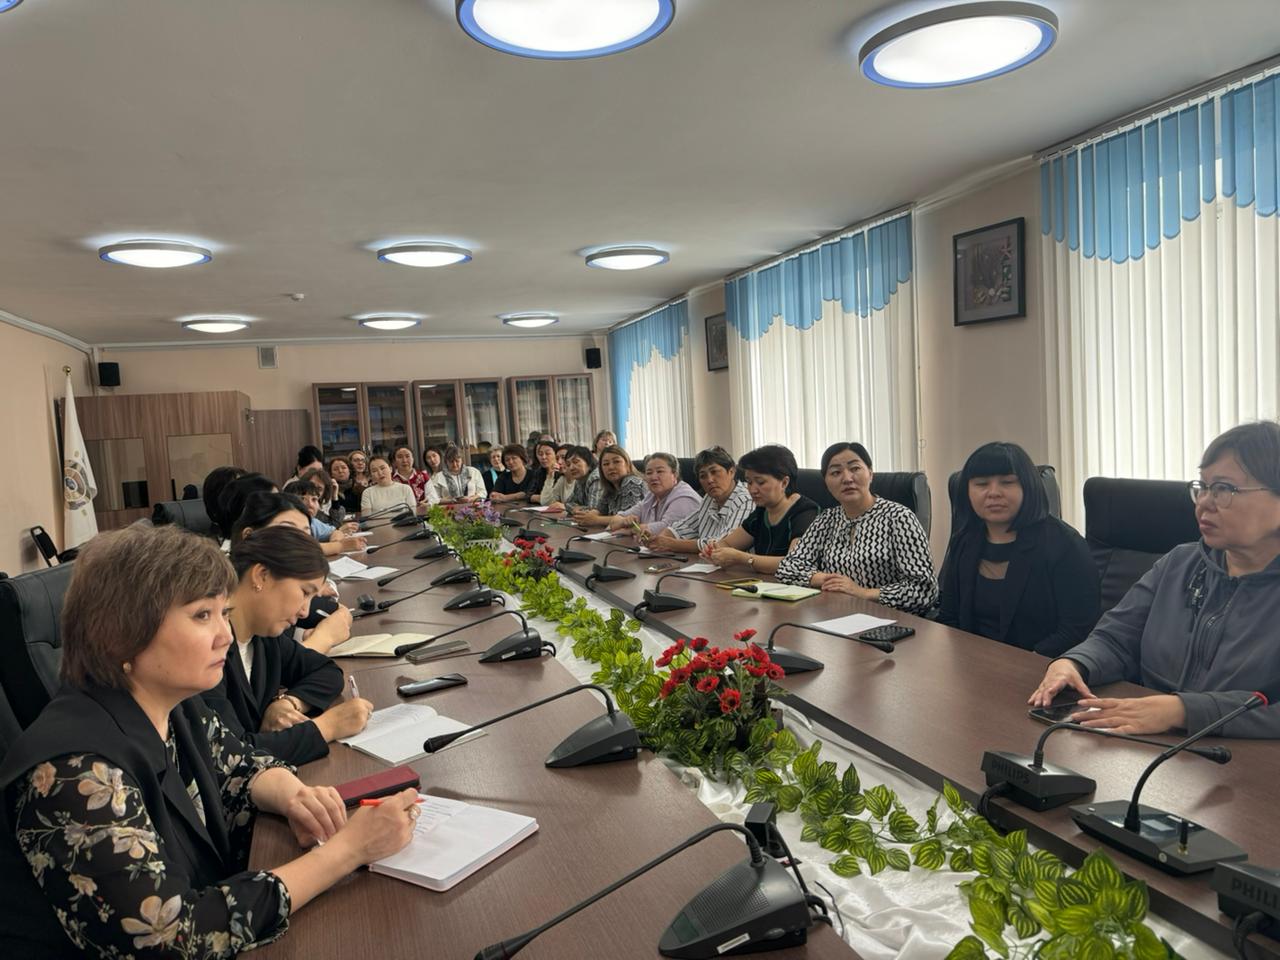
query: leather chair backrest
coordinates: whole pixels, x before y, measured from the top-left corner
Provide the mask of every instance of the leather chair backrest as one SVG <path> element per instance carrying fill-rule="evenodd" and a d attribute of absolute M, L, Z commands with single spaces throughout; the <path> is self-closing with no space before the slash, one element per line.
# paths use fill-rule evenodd
<path fill-rule="evenodd" d="M 156 503 L 153 508 L 152 523 L 157 526 L 173 524 L 203 535 L 213 536 L 212 524 L 202 500 L 192 500 L 172 501 Z"/>
<path fill-rule="evenodd" d="M 1085 513 L 1085 536 L 1100 573 L 1103 611 L 1111 609 L 1160 557 L 1177 545 L 1200 540 L 1194 507 L 1184 482 L 1093 477 L 1086 481 L 1083 490 Z"/>
<path fill-rule="evenodd" d="M 2 686 L 0 686 L 0 763 L 2 763 L 7 752 L 23 729 L 18 722 Z"/>
<path fill-rule="evenodd" d="M 695 490 L 701 496 L 705 494 L 698 479 L 696 470 L 694 466 L 694 458 L 678 458 L 680 478 Z"/>
<path fill-rule="evenodd" d="M 923 472 L 875 472 L 872 478 L 871 493 L 907 506 L 915 513 L 926 535 L 931 531 L 931 495 L 926 476 Z M 827 488 L 821 470 L 804 467 L 797 472 L 796 491 L 812 499 L 824 509 L 836 506 L 837 502 Z"/>
<path fill-rule="evenodd" d="M 66 563 L 0 581 L 0 687 L 19 725 L 24 728 L 33 721 L 58 688 L 58 674 L 61 652 L 61 615 L 64 599 L 75 567 L 75 563 Z"/>
<path fill-rule="evenodd" d="M 1049 514 L 1055 518 L 1061 519 L 1061 495 L 1054 467 L 1049 465 L 1037 465 L 1036 469 L 1040 476 L 1047 502 Z M 951 474 L 948 480 L 948 503 L 952 505 L 950 537 L 954 537 L 957 531 L 956 521 L 957 517 L 954 507 L 960 476 L 960 470 Z"/>

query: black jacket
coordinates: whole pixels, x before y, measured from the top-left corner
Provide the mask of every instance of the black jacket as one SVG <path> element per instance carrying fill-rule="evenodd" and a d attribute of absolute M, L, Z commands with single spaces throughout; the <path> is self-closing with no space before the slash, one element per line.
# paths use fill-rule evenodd
<path fill-rule="evenodd" d="M 293 639 L 292 628 L 280 637 L 254 637 L 252 681 L 247 680 L 238 650 L 230 649 L 227 655 L 222 682 L 202 695 L 209 707 L 219 714 L 225 724 L 246 742 L 290 764 L 300 765 L 328 755 L 328 745 L 316 725 L 308 721 L 275 733 L 260 731 L 265 710 L 282 690 L 296 697 L 315 710 L 324 710 L 341 694 L 343 682 L 343 671 L 328 657 L 309 649 Z"/>
<path fill-rule="evenodd" d="M 1005 578 L 1002 582 L 1000 628 L 994 639 L 1054 658 L 1084 639 L 1100 617 L 1099 575 L 1084 539 L 1072 527 L 1051 516 L 1040 522 L 1019 532 Z M 941 604 L 938 622 L 969 631 L 974 631 L 973 599 L 980 556 L 986 528 L 978 523 L 956 535 L 948 547 L 940 578 Z"/>

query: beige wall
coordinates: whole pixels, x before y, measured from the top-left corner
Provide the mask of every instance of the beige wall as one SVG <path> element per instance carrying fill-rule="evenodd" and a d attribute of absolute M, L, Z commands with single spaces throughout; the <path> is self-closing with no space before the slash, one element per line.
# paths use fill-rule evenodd
<path fill-rule="evenodd" d="M 0 323 L 0 356 L 4 357 L 4 399 L 0 406 L 0 433 L 6 453 L 13 458 L 0 483 L 0 570 L 13 575 L 44 566 L 26 531 L 34 525 L 44 526 L 60 549 L 64 547 L 62 532 L 61 464 L 58 450 L 53 401 L 65 394 L 64 364 L 72 368 L 73 388 L 79 396 L 89 393 L 89 359 L 84 353 L 60 342 L 5 323 Z"/>
<path fill-rule="evenodd" d="M 1039 179 L 1035 167 L 916 213 L 916 269 L 918 299 L 922 464 L 931 485 L 933 506 L 932 545 L 936 559 L 942 559 L 950 529 L 950 510 L 946 494 L 946 480 L 981 443 L 998 440 L 1020 443 L 1037 463 L 1046 463 L 1048 451 L 1044 389 L 1044 344 L 1039 282 Z M 1026 217 L 1027 317 L 962 327 L 953 326 L 952 235 L 1015 217 Z"/>
<path fill-rule="evenodd" d="M 731 443 L 729 370 L 707 371 L 705 319 L 724 312 L 724 284 L 718 283 L 690 294 L 689 299 L 690 335 L 693 371 L 693 436 L 695 448 L 690 454 L 713 445 L 729 447 Z M 736 456 L 744 451 L 731 451 Z"/>
<path fill-rule="evenodd" d="M 594 336 L 577 338 L 357 342 L 317 344 L 280 344 L 277 349 L 277 370 L 259 370 L 255 346 L 205 347 L 154 349 L 115 349 L 102 351 L 102 359 L 120 363 L 122 387 L 102 389 L 103 394 L 222 391 L 237 390 L 248 394 L 255 409 L 311 409 L 313 382 L 431 379 L 586 373 L 584 349 L 595 344 Z M 597 421 L 608 424 L 609 408 L 605 370 L 594 371 L 593 384 Z"/>

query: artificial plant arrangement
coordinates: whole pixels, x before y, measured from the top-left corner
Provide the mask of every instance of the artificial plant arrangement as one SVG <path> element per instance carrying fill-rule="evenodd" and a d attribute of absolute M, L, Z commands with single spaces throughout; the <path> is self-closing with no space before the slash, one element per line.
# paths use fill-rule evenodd
<path fill-rule="evenodd" d="M 455 541 L 464 544 L 481 541 L 495 543 L 501 542 L 500 514 L 488 503 L 435 504 L 427 510 L 427 522 L 448 542 Z"/>

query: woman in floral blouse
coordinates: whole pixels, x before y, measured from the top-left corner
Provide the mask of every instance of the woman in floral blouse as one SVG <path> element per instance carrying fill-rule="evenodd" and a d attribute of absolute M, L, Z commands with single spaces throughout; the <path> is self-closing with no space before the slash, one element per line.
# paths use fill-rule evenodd
<path fill-rule="evenodd" d="M 7 753 L 0 774 L 0 948 L 24 960 L 66 956 L 74 948 L 102 957 L 227 958 L 283 935 L 292 913 L 352 870 L 404 848 L 410 838 L 416 811 L 412 789 L 349 818 L 333 788 L 304 786 L 287 765 L 245 746 L 196 696 L 219 681 L 231 639 L 225 606 L 235 575 L 213 542 L 176 528 L 130 528 L 97 536 L 81 552 L 63 608 L 61 691 Z M 301 845 L 324 844 L 269 872 L 245 869 L 253 819 L 258 810 L 285 816 Z"/>

